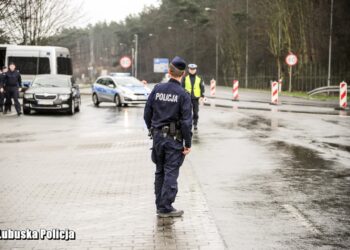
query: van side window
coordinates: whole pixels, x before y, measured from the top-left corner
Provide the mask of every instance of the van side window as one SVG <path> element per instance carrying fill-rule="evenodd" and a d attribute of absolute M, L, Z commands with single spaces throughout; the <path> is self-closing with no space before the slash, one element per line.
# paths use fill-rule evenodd
<path fill-rule="evenodd" d="M 45 58 L 41 57 L 40 59 L 39 57 L 39 70 L 38 74 L 49 74 L 51 73 L 50 66 L 49 58 Z"/>
<path fill-rule="evenodd" d="M 21 74 L 35 75 L 40 74 L 51 74 L 49 58 L 41 57 L 8 57 L 8 63 L 13 62 L 16 64 L 16 68 L 18 69 Z"/>
<path fill-rule="evenodd" d="M 72 65 L 71 60 L 70 58 L 62 57 L 57 57 L 57 73 L 60 74 L 68 75 L 72 75 Z"/>

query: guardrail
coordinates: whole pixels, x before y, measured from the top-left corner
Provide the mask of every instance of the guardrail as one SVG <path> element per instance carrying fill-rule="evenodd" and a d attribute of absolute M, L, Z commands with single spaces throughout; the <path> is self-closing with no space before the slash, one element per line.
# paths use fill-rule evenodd
<path fill-rule="evenodd" d="M 340 90 L 339 86 L 325 86 L 327 87 L 323 87 L 317 88 L 306 93 L 311 96 L 316 94 L 323 93 L 335 92 L 339 92 Z M 350 90 L 350 86 L 348 86 L 348 91 Z"/>

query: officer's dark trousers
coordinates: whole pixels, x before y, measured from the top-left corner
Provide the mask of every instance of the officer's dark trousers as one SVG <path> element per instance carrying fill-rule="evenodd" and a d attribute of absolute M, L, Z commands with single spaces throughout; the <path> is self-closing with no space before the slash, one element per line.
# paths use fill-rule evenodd
<path fill-rule="evenodd" d="M 3 110 L 4 104 L 5 93 L 3 92 L 1 93 L 0 91 L 0 112 L 4 111 Z"/>
<path fill-rule="evenodd" d="M 6 98 L 5 107 L 5 111 L 9 111 L 11 109 L 12 101 L 11 101 L 13 98 L 14 102 L 15 108 L 17 112 L 17 113 L 21 113 L 21 106 L 18 99 L 19 97 L 19 91 L 18 87 L 10 87 L 6 89 Z"/>
<path fill-rule="evenodd" d="M 199 114 L 198 115 L 199 111 L 199 99 L 192 99 L 193 116 L 193 124 L 196 125 L 198 124 Z"/>
<path fill-rule="evenodd" d="M 156 204 L 157 210 L 163 213 L 171 212 L 173 209 L 172 204 L 175 200 L 176 195 L 178 191 L 177 179 L 179 175 L 179 170 L 183 162 L 185 157 L 182 152 L 183 150 L 183 144 L 169 137 L 164 137 L 161 132 L 155 131 L 153 137 L 152 161 L 156 164 L 155 181 L 155 190 Z"/>

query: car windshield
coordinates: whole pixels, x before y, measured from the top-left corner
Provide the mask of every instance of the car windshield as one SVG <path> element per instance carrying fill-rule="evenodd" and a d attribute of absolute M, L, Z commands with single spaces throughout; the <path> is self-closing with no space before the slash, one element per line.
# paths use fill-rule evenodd
<path fill-rule="evenodd" d="M 49 77 L 44 77 L 46 78 L 41 77 L 34 80 L 33 85 L 33 87 L 68 87 L 70 86 L 70 82 L 69 79 L 65 78 Z"/>
<path fill-rule="evenodd" d="M 139 87 L 144 85 L 140 82 L 140 81 L 133 77 L 116 77 L 114 78 L 116 82 L 116 83 L 122 86 L 133 87 Z"/>

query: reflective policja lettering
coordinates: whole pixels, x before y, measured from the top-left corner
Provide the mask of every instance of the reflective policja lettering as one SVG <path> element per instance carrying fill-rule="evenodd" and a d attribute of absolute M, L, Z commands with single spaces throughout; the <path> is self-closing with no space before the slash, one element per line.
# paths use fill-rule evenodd
<path fill-rule="evenodd" d="M 157 93 L 155 99 L 156 100 L 168 102 L 172 102 L 177 103 L 178 101 L 178 95 L 173 94 Z"/>

